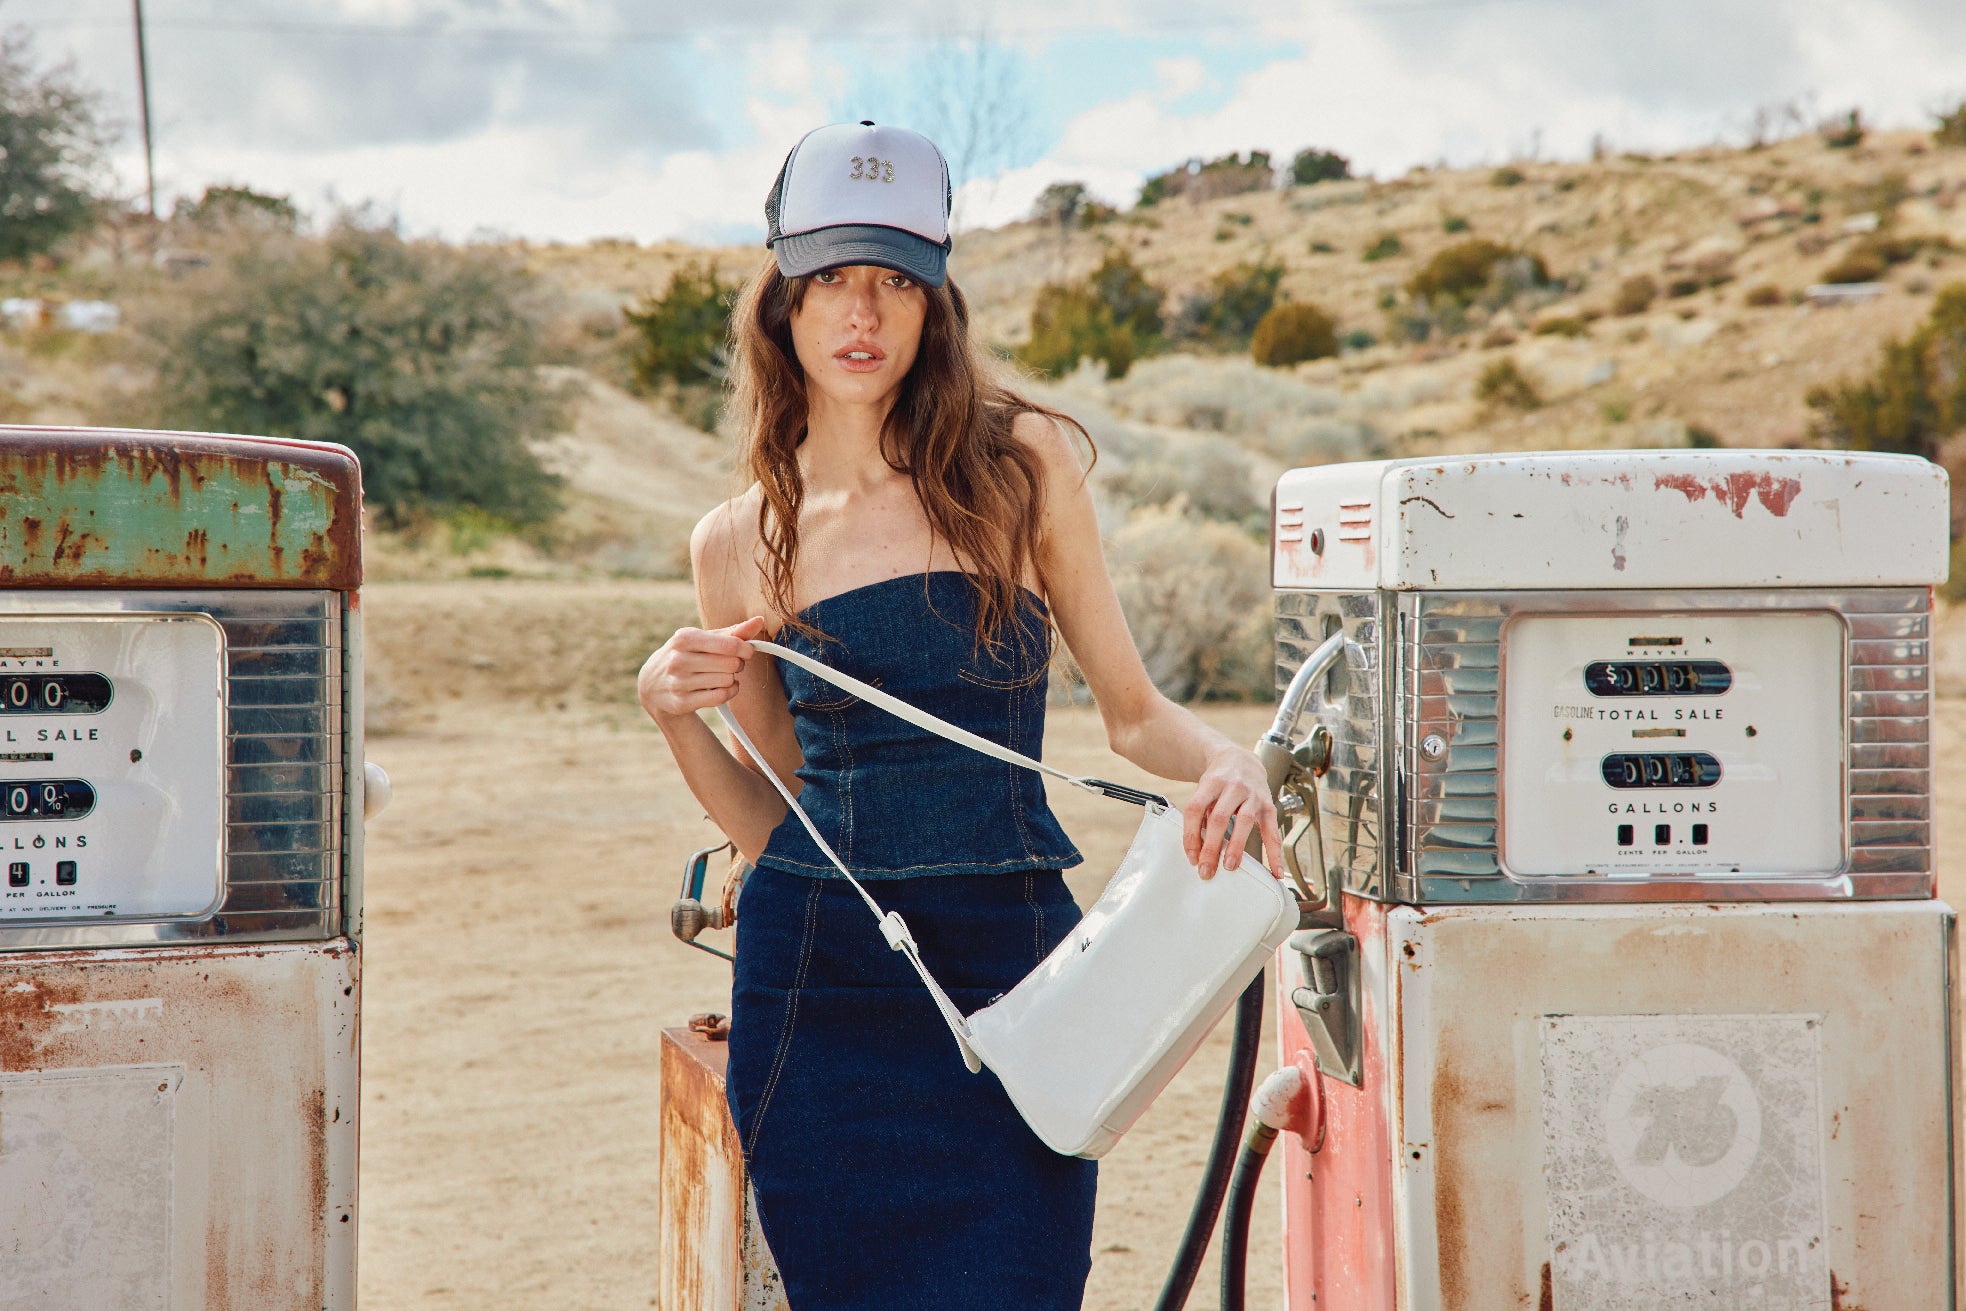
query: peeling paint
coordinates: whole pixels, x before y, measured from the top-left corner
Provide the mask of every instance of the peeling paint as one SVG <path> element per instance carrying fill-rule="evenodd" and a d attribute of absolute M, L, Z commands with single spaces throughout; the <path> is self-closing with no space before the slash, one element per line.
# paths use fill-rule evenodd
<path fill-rule="evenodd" d="M 352 590 L 360 584 L 361 492 L 359 468 L 353 454 L 338 446 L 252 437 L 143 431 L 0 427 L 0 583 L 15 586 L 305 586 Z"/>
<path fill-rule="evenodd" d="M 1678 491 L 1691 502 L 1701 502 L 1710 493 L 1738 518 L 1742 518 L 1749 500 L 1756 500 L 1775 517 L 1785 517 L 1801 489 L 1800 479 L 1792 477 L 1778 477 L 1771 473 L 1734 472 L 1710 481 L 1684 474 L 1657 475 L 1654 480 L 1656 490 Z"/>

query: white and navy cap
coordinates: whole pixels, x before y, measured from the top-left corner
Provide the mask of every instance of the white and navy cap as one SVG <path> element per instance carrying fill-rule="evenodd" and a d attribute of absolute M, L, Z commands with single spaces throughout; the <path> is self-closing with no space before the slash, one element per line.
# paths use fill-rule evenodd
<path fill-rule="evenodd" d="M 942 287 L 952 241 L 948 230 L 952 194 L 946 162 L 936 145 L 917 132 L 865 122 L 824 126 L 807 133 L 789 154 L 767 200 L 768 244 L 783 275 L 793 278 L 855 263 L 895 269 L 928 286 Z"/>

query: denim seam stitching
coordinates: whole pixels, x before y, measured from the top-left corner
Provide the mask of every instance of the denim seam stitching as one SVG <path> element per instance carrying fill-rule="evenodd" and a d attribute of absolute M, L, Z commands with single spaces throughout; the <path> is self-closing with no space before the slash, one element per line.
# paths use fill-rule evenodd
<path fill-rule="evenodd" d="M 1014 824 L 1017 834 L 1029 863 L 1036 864 L 1038 860 L 1026 821 L 1022 794 L 1023 782 L 1021 777 L 1022 767 L 1006 763 Z M 1007 692 L 1007 719 L 1009 723 L 1009 743 L 1014 747 L 1022 744 L 1022 709 L 1018 693 L 1014 690 Z"/>
<path fill-rule="evenodd" d="M 838 775 L 839 783 L 841 859 L 848 867 L 852 867 L 854 839 L 853 799 L 851 789 L 855 764 L 844 722 L 844 712 L 834 712 L 830 715 L 834 729 L 835 745 L 843 763 Z"/>
<path fill-rule="evenodd" d="M 1026 873 L 1024 890 L 1026 901 L 1034 911 L 1034 955 L 1037 962 L 1041 964 L 1044 957 L 1044 912 L 1037 902 L 1034 894 L 1035 886 L 1035 873 Z"/>
<path fill-rule="evenodd" d="M 787 1000 L 786 1016 L 783 1023 L 771 1073 L 767 1080 L 751 1130 L 750 1140 L 743 1148 L 747 1165 L 754 1153 L 764 1120 L 789 1054 L 791 1041 L 795 1027 L 798 1002 L 808 971 L 815 934 L 817 904 L 822 885 L 816 881 L 808 894 L 805 929 L 799 959 Z"/>
<path fill-rule="evenodd" d="M 900 868 L 866 868 L 856 869 L 848 862 L 856 877 L 905 876 L 916 870 L 977 868 L 981 869 L 1030 868 L 1032 863 L 1022 856 L 995 862 L 962 861 L 912 865 Z M 781 863 L 824 872 L 835 879 L 839 877 L 837 868 L 829 863 L 823 864 L 803 861 L 773 852 L 770 859 L 775 863 Z M 1040 859 L 1036 867 L 1048 869 L 1059 868 Z"/>

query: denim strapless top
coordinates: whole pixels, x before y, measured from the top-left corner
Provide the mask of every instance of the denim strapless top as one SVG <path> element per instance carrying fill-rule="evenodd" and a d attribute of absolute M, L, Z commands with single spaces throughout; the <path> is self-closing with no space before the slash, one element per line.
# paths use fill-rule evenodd
<path fill-rule="evenodd" d="M 803 756 L 799 802 L 857 878 L 870 879 L 1066 868 L 1083 860 L 1048 808 L 1040 774 L 978 753 L 903 721 L 785 662 L 778 662 Z M 774 640 L 962 727 L 1036 759 L 1041 753 L 1047 681 L 1046 611 L 1042 600 L 1029 594 L 996 653 L 974 647 L 975 598 L 969 578 L 960 571 L 932 571 L 883 580 L 816 602 L 799 616 L 833 640 L 819 641 L 788 628 Z M 793 815 L 774 830 L 758 864 L 809 877 L 840 877 Z"/>

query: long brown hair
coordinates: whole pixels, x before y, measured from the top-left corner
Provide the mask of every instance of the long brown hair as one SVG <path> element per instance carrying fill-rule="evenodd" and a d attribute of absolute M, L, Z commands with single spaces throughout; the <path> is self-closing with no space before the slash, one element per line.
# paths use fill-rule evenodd
<path fill-rule="evenodd" d="M 979 647 L 994 649 L 1021 602 L 1025 565 L 1037 566 L 1046 478 L 1037 456 L 1012 436 L 1013 423 L 1025 411 L 1048 416 L 1092 446 L 1085 427 L 1062 413 L 1028 400 L 1007 386 L 972 338 L 966 299 L 953 279 L 940 288 L 922 286 L 928 300 L 919 350 L 882 428 L 881 453 L 888 466 L 910 477 L 934 535 L 947 543 L 977 593 L 975 640 Z M 803 301 L 809 279 L 784 277 L 770 257 L 739 299 L 732 316 L 732 409 L 745 429 L 737 472 L 757 482 L 762 492 L 759 514 L 760 565 L 767 600 L 787 626 L 814 635 L 793 607 L 804 486 L 796 454 L 808 431 L 806 380 L 793 345 L 790 320 Z"/>

